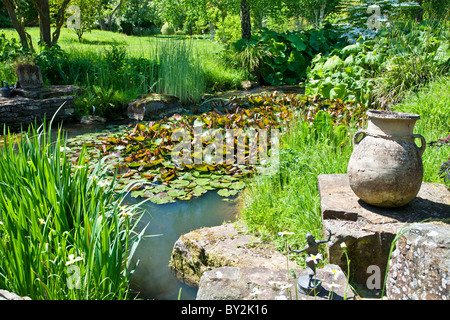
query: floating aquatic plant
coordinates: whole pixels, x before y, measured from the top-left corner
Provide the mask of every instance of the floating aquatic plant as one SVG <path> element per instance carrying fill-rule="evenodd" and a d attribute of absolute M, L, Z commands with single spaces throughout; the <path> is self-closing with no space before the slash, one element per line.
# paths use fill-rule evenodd
<path fill-rule="evenodd" d="M 210 190 L 218 189 L 221 196 L 226 197 L 234 196 L 245 187 L 245 180 L 259 170 L 272 164 L 275 159 L 274 139 L 270 139 L 277 132 L 284 132 L 292 120 L 299 117 L 311 123 L 319 111 L 327 111 L 337 124 L 347 125 L 352 122 L 362 125 L 366 108 L 362 105 L 351 102 L 345 103 L 341 99 L 327 100 L 317 97 L 309 97 L 297 95 L 286 95 L 275 92 L 270 94 L 240 97 L 235 95 L 227 101 L 215 104 L 210 111 L 199 114 L 176 114 L 169 118 L 117 128 L 116 132 L 110 131 L 84 136 L 82 141 L 79 136 L 69 141 L 69 147 L 86 145 L 89 151 L 91 160 L 101 157 L 108 157 L 109 173 L 119 179 L 119 188 L 134 181 L 130 196 L 149 198 L 152 202 L 160 204 L 172 202 L 176 199 L 186 200 L 200 196 Z M 71 151 L 75 161 L 77 156 L 76 147 Z"/>

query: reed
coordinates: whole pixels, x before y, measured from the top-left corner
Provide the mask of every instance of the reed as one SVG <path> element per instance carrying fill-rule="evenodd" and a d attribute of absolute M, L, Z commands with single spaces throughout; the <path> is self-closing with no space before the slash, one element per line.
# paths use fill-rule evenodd
<path fill-rule="evenodd" d="M 88 156 L 83 150 L 78 162 L 75 166 L 66 158 L 65 151 L 66 147 L 60 132 L 53 138 L 50 129 L 45 126 L 31 126 L 26 133 L 22 131 L 17 142 L 11 134 L 5 132 L 4 143 L 0 151 L 0 288 L 34 299 L 64 300 L 69 299 L 125 299 L 133 297 L 127 284 L 133 270 L 130 260 L 143 234 L 137 234 L 135 228 L 141 217 L 137 205 L 125 209 L 121 205 L 124 194 L 117 195 L 113 190 L 115 181 L 106 185 L 102 179 L 106 169 L 101 161 L 92 170 L 84 163 Z"/>

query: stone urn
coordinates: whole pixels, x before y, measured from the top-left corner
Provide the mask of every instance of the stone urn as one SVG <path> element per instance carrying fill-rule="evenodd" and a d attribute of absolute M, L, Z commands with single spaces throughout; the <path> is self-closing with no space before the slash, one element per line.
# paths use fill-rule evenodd
<path fill-rule="evenodd" d="M 21 88 L 26 89 L 37 89 L 43 87 L 43 82 L 42 75 L 40 67 L 35 65 L 29 64 L 24 64 L 16 66 L 16 72 L 20 86 Z"/>
<path fill-rule="evenodd" d="M 367 130 L 360 130 L 356 132 L 353 138 L 354 149 L 349 162 L 347 171 L 351 188 L 360 199 L 371 205 L 382 207 L 398 207 L 406 205 L 415 198 L 419 191 L 423 180 L 423 171 L 422 156 L 426 146 L 425 138 L 418 134 L 413 134 L 415 122 L 420 119 L 420 115 L 387 111 L 368 110 L 368 125 Z M 415 142 L 416 137 L 421 140 L 421 147 L 417 146 Z"/>

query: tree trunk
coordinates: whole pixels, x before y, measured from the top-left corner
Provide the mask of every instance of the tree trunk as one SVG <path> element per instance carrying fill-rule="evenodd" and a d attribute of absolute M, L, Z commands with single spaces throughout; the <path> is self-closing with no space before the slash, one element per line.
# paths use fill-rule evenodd
<path fill-rule="evenodd" d="M 56 20 L 55 22 L 56 26 L 55 30 L 52 35 L 51 47 L 52 46 L 56 44 L 58 40 L 60 35 L 60 31 L 64 23 L 65 12 L 66 12 L 68 5 L 70 2 L 70 0 L 63 0 L 63 1 L 57 13 Z M 48 0 L 44 0 L 47 1 L 48 3 Z"/>
<path fill-rule="evenodd" d="M 51 35 L 50 20 L 50 15 L 49 4 L 48 0 L 37 0 L 32 2 L 35 6 L 39 14 L 40 40 L 48 46 L 51 47 L 52 43 Z"/>
<path fill-rule="evenodd" d="M 250 40 L 251 36 L 251 27 L 250 10 L 250 6 L 248 0 L 241 0 L 240 3 L 240 7 L 241 27 L 241 35 L 242 39 Z"/>
<path fill-rule="evenodd" d="M 26 33 L 24 25 L 20 23 L 17 17 L 15 9 L 15 5 L 12 0 L 3 0 L 3 4 L 4 3 L 7 10 L 13 26 L 16 31 L 18 32 L 19 36 L 22 46 L 25 50 L 33 50 L 32 41 L 31 42 L 31 37 Z"/>
<path fill-rule="evenodd" d="M 112 13 L 108 16 L 108 30 L 111 31 L 112 31 L 112 19 L 117 10 L 120 8 L 123 2 L 123 0 L 120 0 L 117 6 L 113 9 Z"/>
<path fill-rule="evenodd" d="M 419 0 L 417 1 L 420 6 L 420 7 L 421 8 L 417 9 L 416 14 L 416 22 L 420 23 L 423 22 L 423 15 L 424 11 L 423 10 L 422 3 L 423 1 L 421 0 Z"/>

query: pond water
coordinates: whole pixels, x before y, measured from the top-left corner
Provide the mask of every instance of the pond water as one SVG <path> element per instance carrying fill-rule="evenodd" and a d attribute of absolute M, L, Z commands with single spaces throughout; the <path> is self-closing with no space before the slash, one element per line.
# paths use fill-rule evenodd
<path fill-rule="evenodd" d="M 142 239 L 134 255 L 133 263 L 140 261 L 131 279 L 132 290 L 140 292 L 138 298 L 161 300 L 177 300 L 181 289 L 181 300 L 195 300 L 198 289 L 190 287 L 179 281 L 171 271 L 168 266 L 174 244 L 181 235 L 200 228 L 220 225 L 224 222 L 235 221 L 239 208 L 236 197 L 231 197 L 226 201 L 214 191 L 210 191 L 200 197 L 185 201 L 178 200 L 174 203 L 159 205 L 147 202 L 140 206 L 146 211 L 139 225 L 140 231 L 147 225 L 145 235 L 150 237 Z M 63 129 L 68 138 L 92 133 L 101 132 L 106 129 L 112 129 L 116 126 L 127 124 L 126 120 L 111 123 L 98 125 L 67 124 Z M 137 199 L 129 196 L 125 199 L 124 204 L 131 205 L 142 202 L 141 198 Z"/>
<path fill-rule="evenodd" d="M 141 206 L 148 213 L 143 216 L 140 225 L 140 230 L 148 224 L 145 235 L 157 235 L 143 239 L 136 250 L 133 262 L 140 261 L 131 279 L 131 288 L 139 292 L 139 298 L 145 299 L 168 300 L 177 300 L 181 288 L 181 300 L 194 300 L 198 290 L 188 286 L 179 281 L 171 271 L 168 266 L 174 244 L 181 235 L 200 228 L 220 225 L 226 221 L 235 221 L 238 211 L 238 205 L 235 199 L 231 201 L 226 201 L 214 191 L 210 191 L 202 196 L 188 201 L 180 201 L 163 205 L 158 205 L 147 202 Z M 134 204 L 140 202 L 141 200 L 130 197 L 126 199 L 126 204 Z"/>

